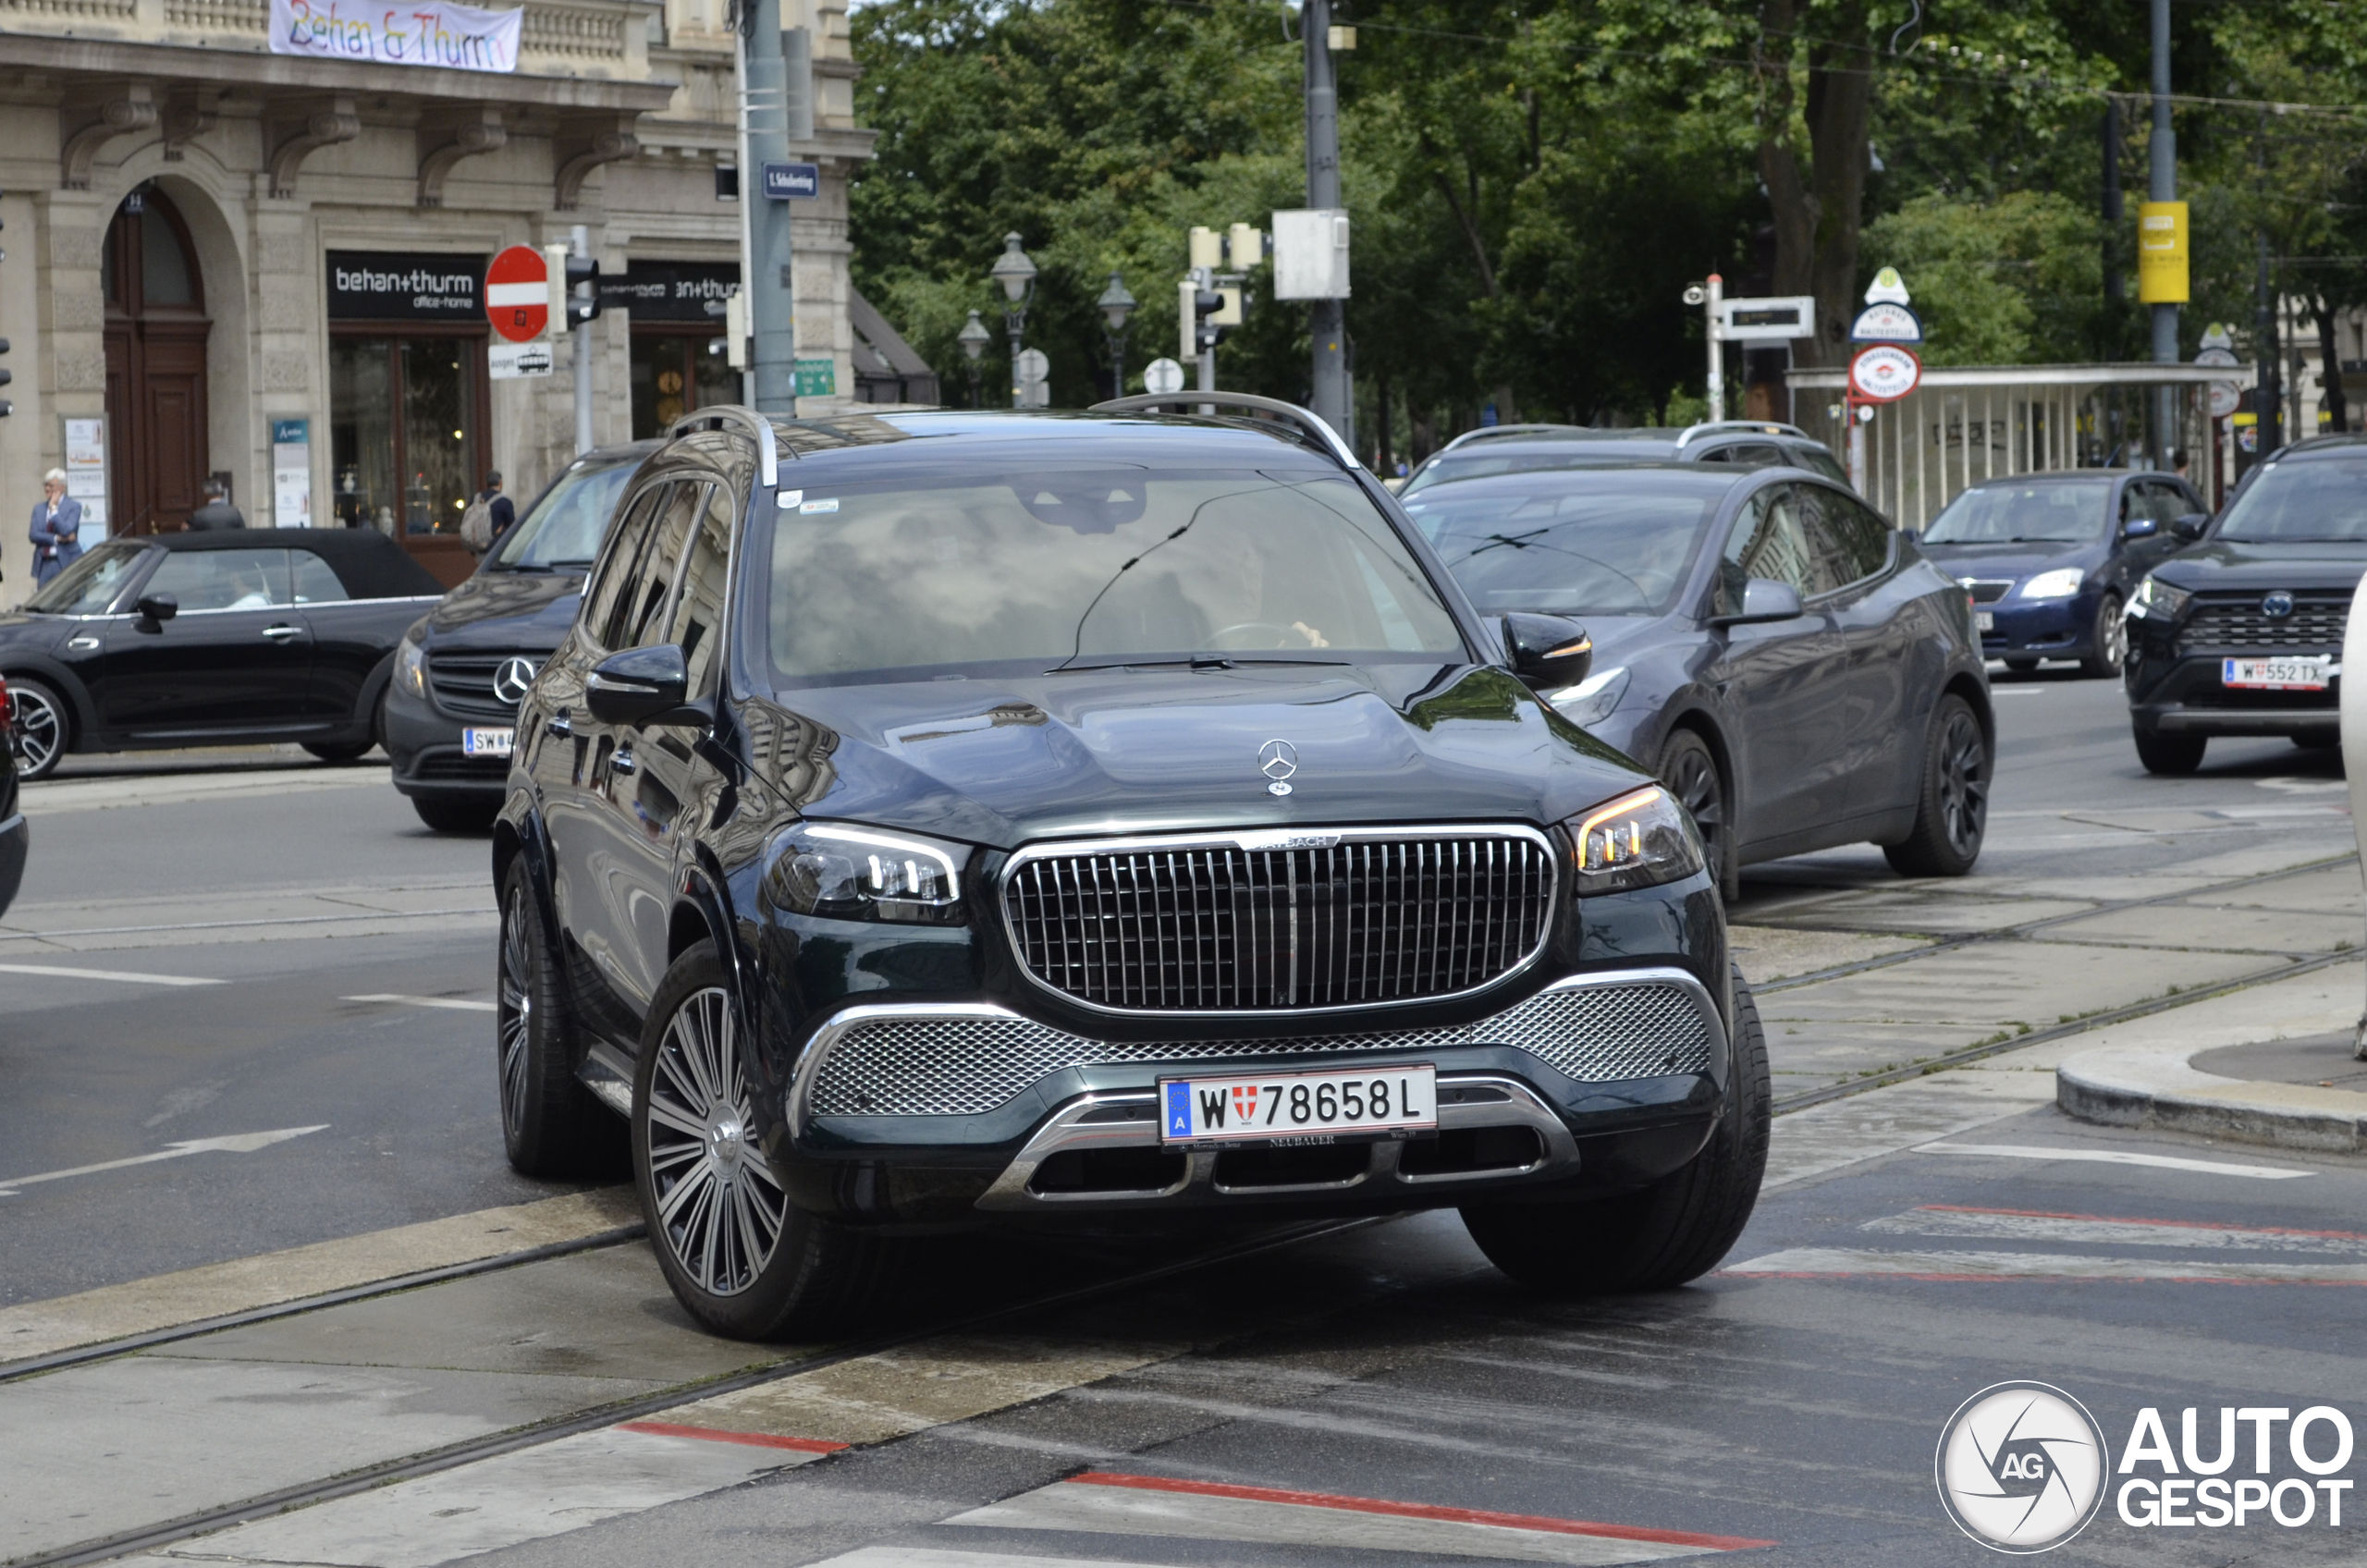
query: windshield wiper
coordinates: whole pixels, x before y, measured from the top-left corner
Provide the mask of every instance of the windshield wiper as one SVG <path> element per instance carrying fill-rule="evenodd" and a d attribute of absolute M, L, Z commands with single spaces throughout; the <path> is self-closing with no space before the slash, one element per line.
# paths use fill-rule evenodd
<path fill-rule="evenodd" d="M 1196 671 L 1217 671 L 1252 665 L 1337 667 L 1350 664 L 1349 660 L 1308 657 L 1246 657 L 1232 655 L 1203 654 L 1184 657 L 1122 657 L 1094 663 L 1065 662 L 1044 671 L 1046 675 L 1135 668 L 1150 668 L 1184 667 Z"/>

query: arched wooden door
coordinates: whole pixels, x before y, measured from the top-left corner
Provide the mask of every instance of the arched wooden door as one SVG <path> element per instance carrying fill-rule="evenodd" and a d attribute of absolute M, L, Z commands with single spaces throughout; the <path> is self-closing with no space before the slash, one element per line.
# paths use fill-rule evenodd
<path fill-rule="evenodd" d="M 205 312 L 202 277 L 184 222 L 166 198 L 152 190 L 129 197 L 108 228 L 102 258 L 110 451 L 109 535 L 178 531 L 201 500 L 208 451 L 206 345 L 211 324 Z"/>

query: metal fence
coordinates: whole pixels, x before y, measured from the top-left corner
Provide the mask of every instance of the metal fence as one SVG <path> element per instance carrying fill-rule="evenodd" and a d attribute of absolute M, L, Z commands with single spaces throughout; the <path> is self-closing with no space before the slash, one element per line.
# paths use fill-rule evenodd
<path fill-rule="evenodd" d="M 2208 383 L 2254 384 L 2254 366 L 2097 364 L 1931 368 L 1914 392 L 1894 403 L 1877 406 L 1867 427 L 1866 497 L 1901 527 L 1920 531 L 1959 491 L 1986 479 L 2052 470 L 2133 466 L 2167 467 L 2145 458 L 2166 447 L 2189 453 L 2188 477 L 2207 499 L 2218 495 L 2222 423 L 2207 413 Z M 1788 371 L 1795 422 L 1847 461 L 1846 371 L 1838 368 Z M 2174 387 L 2177 418 L 2165 444 L 2153 432 L 2154 388 Z"/>

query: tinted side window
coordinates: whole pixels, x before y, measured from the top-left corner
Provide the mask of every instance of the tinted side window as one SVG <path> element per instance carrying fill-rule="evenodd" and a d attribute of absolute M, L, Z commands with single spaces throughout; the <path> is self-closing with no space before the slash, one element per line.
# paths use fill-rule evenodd
<path fill-rule="evenodd" d="M 1726 446 L 1706 454 L 1700 460 L 1707 462 L 1720 462 L 1744 468 L 1757 468 L 1784 465 L 1788 459 L 1780 448 L 1771 444 L 1758 443 L 1746 443 Z"/>
<path fill-rule="evenodd" d="M 1888 564 L 1892 542 L 1890 526 L 1863 504 L 1827 489 L 1803 487 L 1803 497 L 1812 508 L 1811 532 L 1821 555 L 1828 560 L 1834 588 L 1858 582 L 1879 574 Z"/>
<path fill-rule="evenodd" d="M 586 592 L 582 623 L 604 649 L 616 649 L 623 610 L 634 603 L 627 589 L 633 584 L 654 518 L 670 486 L 660 483 L 643 491 L 630 502 L 626 517 L 616 529 L 601 564 Z"/>
<path fill-rule="evenodd" d="M 2150 481 L 2149 489 L 2152 492 L 2150 513 L 2160 524 L 2165 533 L 2178 517 L 2204 509 L 2200 504 L 2191 499 L 2178 484 L 2169 480 Z"/>
<path fill-rule="evenodd" d="M 1832 453 L 1821 445 L 1811 444 L 1788 449 L 1789 460 L 1796 466 L 1802 467 L 1843 484 L 1849 484 L 1847 473 Z"/>
<path fill-rule="evenodd" d="M 1720 561 L 1715 614 L 1739 614 L 1746 582 L 1750 578 L 1766 578 L 1790 584 L 1804 599 L 1836 585 L 1827 581 L 1803 520 L 1795 486 L 1780 484 L 1764 489 L 1748 502 L 1733 526 Z"/>
<path fill-rule="evenodd" d="M 646 646 L 665 642 L 665 615 L 695 519 L 703 508 L 708 486 L 686 482 L 676 484 L 658 517 L 627 609 L 629 616 L 621 640 L 610 645 L 620 648 Z"/>
<path fill-rule="evenodd" d="M 322 557 L 307 549 L 294 549 L 288 552 L 291 563 L 294 598 L 298 604 L 320 604 L 347 601 L 350 597 L 335 572 Z"/>
<path fill-rule="evenodd" d="M 160 564 L 142 591 L 147 594 L 174 595 L 182 613 L 232 609 L 269 608 L 294 603 L 289 582 L 288 551 L 276 548 L 173 552 Z"/>
<path fill-rule="evenodd" d="M 706 486 L 705 506 L 696 522 L 680 587 L 668 620 L 666 640 L 683 648 L 689 673 L 689 690 L 694 697 L 708 695 L 721 627 L 734 508 L 732 491 L 724 485 Z"/>

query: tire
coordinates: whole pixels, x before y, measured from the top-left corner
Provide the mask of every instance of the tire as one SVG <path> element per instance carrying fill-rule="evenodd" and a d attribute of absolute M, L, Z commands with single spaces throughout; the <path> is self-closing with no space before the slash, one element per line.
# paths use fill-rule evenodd
<path fill-rule="evenodd" d="M 2008 671 L 2018 674 L 2027 674 L 2038 669 L 2041 660 L 2035 657 L 2007 657 L 2004 661 Z"/>
<path fill-rule="evenodd" d="M 502 883 L 497 982 L 497 1064 L 505 1147 L 510 1166 L 523 1175 L 544 1178 L 608 1175 L 623 1170 L 627 1125 L 591 1094 L 574 1073 L 574 1036 L 558 969 L 538 915 L 524 859 L 513 862 Z"/>
<path fill-rule="evenodd" d="M 1905 840 L 1883 846 L 1885 857 L 1895 871 L 1909 876 L 1964 876 L 1978 861 L 1984 836 L 1989 790 L 1993 773 L 1987 739 L 1969 704 L 1961 695 L 1948 693 L 1937 704 L 1928 731 L 1914 825 Z"/>
<path fill-rule="evenodd" d="M 2108 593 L 2102 601 L 2091 636 L 2092 653 L 2080 661 L 2079 670 L 2082 677 L 2095 679 L 2116 678 L 2121 675 L 2126 660 L 2128 644 L 2126 621 L 2122 619 L 2122 602 L 2117 594 Z"/>
<path fill-rule="evenodd" d="M 70 709 L 57 693 L 40 681 L 12 676 L 8 680 L 16 717 L 7 739 L 16 746 L 20 778 L 29 781 L 43 778 L 54 773 L 62 758 L 71 747 L 72 730 Z"/>
<path fill-rule="evenodd" d="M 357 760 L 372 749 L 375 740 L 367 740 L 358 742 L 329 743 L 325 742 L 303 742 L 303 750 L 325 763 L 343 764 Z"/>
<path fill-rule="evenodd" d="M 420 821 L 437 833 L 477 834 L 489 831 L 499 812 L 499 802 L 460 798 L 413 797 L 411 802 Z"/>
<path fill-rule="evenodd" d="M 1703 836 L 1711 871 L 1723 898 L 1731 902 L 1738 897 L 1738 867 L 1733 851 L 1733 814 L 1730 789 L 1712 752 L 1699 734 L 1688 728 L 1674 729 L 1662 751 L 1658 774 L 1664 787 L 1691 813 Z"/>
<path fill-rule="evenodd" d="M 2189 776 L 2198 770 L 2205 754 L 2209 738 L 2201 736 L 2174 736 L 2139 729 L 2133 731 L 2134 743 L 2140 761 L 2148 772 L 2167 777 Z"/>
<path fill-rule="evenodd" d="M 754 1134 L 753 1096 L 742 1060 L 739 1022 L 713 942 L 704 940 L 678 958 L 657 989 L 641 1043 L 630 1126 L 634 1178 L 653 1249 L 678 1301 L 705 1329 L 728 1338 L 755 1341 L 826 1333 L 859 1316 L 877 1297 L 889 1253 L 886 1240 L 795 1207 Z"/>
<path fill-rule="evenodd" d="M 1511 1203 L 1466 1206 L 1460 1211 L 1472 1239 L 1498 1268 L 1529 1290 L 1549 1295 L 1576 1296 L 1666 1289 L 1691 1281 L 1713 1268 L 1736 1242 L 1755 1207 L 1768 1153 L 1771 1119 L 1769 1068 L 1763 1033 L 1750 991 L 1737 968 L 1733 976 L 1735 1023 L 1733 1072 L 1726 1107 L 1708 1144 L 1686 1167 L 1641 1189 L 1590 1201 L 1553 1205 Z"/>

